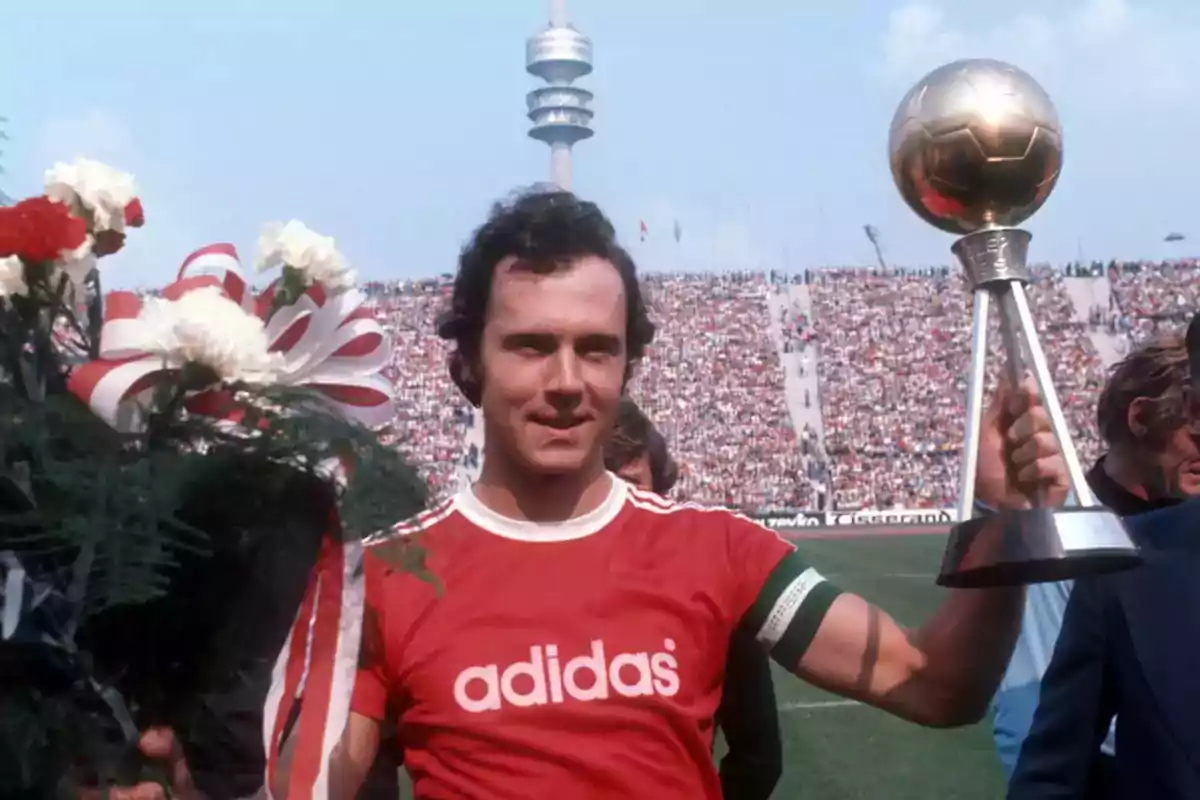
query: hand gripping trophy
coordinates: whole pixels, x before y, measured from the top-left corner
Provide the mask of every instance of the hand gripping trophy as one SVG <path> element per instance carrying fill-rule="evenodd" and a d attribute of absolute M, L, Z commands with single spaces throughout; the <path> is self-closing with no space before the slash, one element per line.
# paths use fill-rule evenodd
<path fill-rule="evenodd" d="M 1031 77 L 1015 67 L 992 60 L 964 60 L 942 66 L 921 79 L 903 99 L 892 122 L 889 144 L 892 175 L 905 201 L 926 222 L 961 237 L 951 246 L 974 291 L 971 348 L 957 526 L 952 530 L 938 584 L 956 587 L 1014 585 L 1061 580 L 1130 568 L 1141 561 L 1120 519 L 1096 502 L 1086 482 L 1033 321 L 1025 289 L 1031 278 L 1025 262 L 1031 234 L 1016 227 L 1039 209 L 1054 188 L 1061 169 L 1063 149 L 1058 116 L 1047 94 Z M 1015 383 L 1032 373 L 1062 449 L 1076 506 L 1063 509 L 1036 508 L 972 518 L 982 416 L 989 314 L 992 303 L 998 306 L 1009 377 Z"/>

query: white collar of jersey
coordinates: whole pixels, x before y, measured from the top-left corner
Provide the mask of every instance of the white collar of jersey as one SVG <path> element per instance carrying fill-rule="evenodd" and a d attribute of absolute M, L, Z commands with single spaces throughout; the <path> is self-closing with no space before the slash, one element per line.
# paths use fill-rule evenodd
<path fill-rule="evenodd" d="M 468 521 L 490 533 L 509 539 L 530 542 L 559 542 L 583 538 L 602 530 L 618 515 L 624 505 L 627 495 L 627 483 L 609 472 L 611 487 L 606 498 L 594 509 L 580 516 L 560 522 L 537 522 L 510 518 L 502 515 L 484 505 L 474 493 L 473 487 L 468 487 L 459 492 L 454 499 L 454 506 Z"/>

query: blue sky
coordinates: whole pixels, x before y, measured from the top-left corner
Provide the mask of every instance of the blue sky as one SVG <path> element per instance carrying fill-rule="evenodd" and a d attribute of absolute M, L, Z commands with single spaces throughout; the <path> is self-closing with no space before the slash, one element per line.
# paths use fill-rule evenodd
<path fill-rule="evenodd" d="M 596 93 L 596 136 L 576 148 L 575 190 L 603 205 L 646 270 L 870 264 L 874 256 L 860 226 L 879 226 L 889 261 L 905 264 L 947 263 L 950 238 L 925 227 L 899 201 L 885 163 L 887 125 L 905 89 L 929 69 L 955 57 L 988 56 L 1010 60 L 1034 74 L 1056 100 L 1065 131 L 1067 163 L 1056 194 L 1030 223 L 1038 259 L 1183 255 L 1160 241 L 1169 230 L 1181 230 L 1200 243 L 1196 196 L 1200 175 L 1200 4 L 1192 0 L 1092 0 L 798 3 L 774 0 L 567 0 L 569 16 L 594 41 L 596 71 L 581 83 Z M 108 286 L 164 283 L 190 249 L 215 241 L 234 241 L 249 261 L 262 222 L 297 218 L 334 237 L 362 275 L 373 278 L 424 276 L 453 271 L 458 248 L 497 197 L 548 176 L 548 150 L 527 137 L 523 94 L 537 83 L 524 72 L 524 39 L 548 20 L 548 0 L 461 0 L 455 3 L 372 0 L 210 0 L 204 3 L 59 0 L 7 9 L 0 37 L 0 113 L 9 118 L 3 187 L 15 197 L 38 192 L 42 171 L 54 161 L 85 154 L 136 173 L 149 222 L 105 268 Z M 651 241 L 638 243 L 638 219 L 648 222 Z M 678 249 L 669 234 L 676 218 L 684 231 Z"/>

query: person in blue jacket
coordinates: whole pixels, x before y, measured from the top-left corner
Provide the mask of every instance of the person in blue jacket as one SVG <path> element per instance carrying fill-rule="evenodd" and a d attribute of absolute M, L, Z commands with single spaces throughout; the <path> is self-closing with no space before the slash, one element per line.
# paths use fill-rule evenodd
<path fill-rule="evenodd" d="M 1101 744 L 1116 720 L 1114 755 L 1110 757 L 1103 792 L 1108 798 L 1170 800 L 1200 797 L 1200 620 L 1200 497 L 1128 519 L 1131 534 L 1143 551 L 1145 564 L 1126 573 L 1076 580 L 1065 608 L 1062 627 L 1042 681 L 1030 732 L 1020 748 L 1007 795 L 1012 800 L 1089 797 L 1096 789 L 1097 764 L 1102 763 Z M 1188 435 L 1200 446 L 1200 314 L 1191 323 L 1187 336 L 1191 378 L 1184 394 Z M 1193 458 L 1188 469 L 1200 474 L 1200 458 Z"/>
<path fill-rule="evenodd" d="M 1097 425 L 1108 450 L 1086 475 L 1090 488 L 1101 503 L 1125 517 L 1173 505 L 1200 493 L 1200 473 L 1192 469 L 1200 455 L 1190 431 L 1184 400 L 1189 378 L 1187 349 L 1181 336 L 1169 335 L 1143 345 L 1114 367 L 1097 406 Z M 1072 588 L 1072 582 L 1033 585 L 1029 588 L 1020 637 L 993 706 L 995 746 L 1007 777 L 1011 777 L 1037 706 L 1042 676 L 1050 662 Z M 1112 783 L 1114 740 L 1111 729 L 1101 746 L 1088 783 L 1088 798 L 1108 798 Z"/>

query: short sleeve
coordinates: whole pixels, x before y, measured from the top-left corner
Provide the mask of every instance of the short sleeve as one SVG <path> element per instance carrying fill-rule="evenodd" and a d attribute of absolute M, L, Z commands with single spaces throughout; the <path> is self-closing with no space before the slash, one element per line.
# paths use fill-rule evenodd
<path fill-rule="evenodd" d="M 841 591 L 810 566 L 792 544 L 773 531 L 743 517 L 730 514 L 728 534 L 730 565 L 733 572 L 735 610 L 739 613 L 743 628 L 772 653 L 774 659 L 790 668 L 798 663 L 814 637 L 825 615 Z"/>
<path fill-rule="evenodd" d="M 383 612 L 384 605 L 380 602 L 381 582 L 379 571 L 371 569 L 371 559 L 369 555 L 365 559 L 367 569 L 361 640 L 359 658 L 351 704 L 351 711 L 380 722 L 386 719 L 389 702 L 387 653 Z"/>

